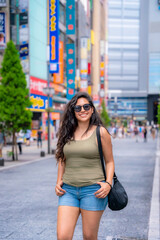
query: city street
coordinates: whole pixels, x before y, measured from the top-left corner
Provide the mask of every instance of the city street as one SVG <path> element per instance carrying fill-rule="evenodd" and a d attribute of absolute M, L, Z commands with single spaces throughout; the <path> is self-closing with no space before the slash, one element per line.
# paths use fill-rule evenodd
<path fill-rule="evenodd" d="M 7 169 L 0 171 L 0 191 L 1 195 L 0 200 L 0 240 L 56 240 L 56 222 L 57 206 L 58 200 L 55 194 L 54 188 L 56 180 L 56 173 L 57 169 L 54 155 L 50 155 L 49 157 L 36 162 L 32 161 L 28 164 Z M 110 240 L 114 239 L 135 240 L 148 240 L 149 223 L 153 181 L 157 147 L 157 140 L 153 141 L 150 137 L 148 142 L 144 143 L 142 137 L 137 144 L 134 138 L 127 138 L 123 139 L 113 139 L 113 149 L 116 169 L 116 173 L 128 193 L 129 201 L 128 205 L 123 211 L 114 212 L 107 208 L 102 218 L 99 231 L 99 240 Z M 82 228 L 81 217 L 78 221 L 73 240 L 82 240 Z"/>

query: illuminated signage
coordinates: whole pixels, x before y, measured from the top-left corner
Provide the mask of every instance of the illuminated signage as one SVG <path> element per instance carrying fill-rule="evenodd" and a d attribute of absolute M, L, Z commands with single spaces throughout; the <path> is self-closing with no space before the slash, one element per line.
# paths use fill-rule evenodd
<path fill-rule="evenodd" d="M 75 94 L 71 91 L 75 89 L 75 44 L 73 43 L 70 44 L 68 44 L 66 45 L 67 61 L 67 88 L 71 90 L 68 90 L 67 93 L 67 99 L 71 99 L 71 95 Z"/>
<path fill-rule="evenodd" d="M 75 33 L 75 0 L 67 0 L 66 3 L 66 34 L 69 35 L 74 35 Z"/>
<path fill-rule="evenodd" d="M 50 54 L 50 73 L 58 73 L 59 71 L 59 64 L 58 66 L 59 60 L 59 27 L 58 25 L 59 21 L 58 16 L 59 16 L 58 12 L 59 0 L 49 0 L 49 36 Z"/>
<path fill-rule="evenodd" d="M 35 111 L 45 110 L 46 107 L 48 103 L 48 98 L 46 96 L 42 96 L 34 94 L 30 94 L 30 99 L 32 103 L 32 106 L 29 108 Z"/>

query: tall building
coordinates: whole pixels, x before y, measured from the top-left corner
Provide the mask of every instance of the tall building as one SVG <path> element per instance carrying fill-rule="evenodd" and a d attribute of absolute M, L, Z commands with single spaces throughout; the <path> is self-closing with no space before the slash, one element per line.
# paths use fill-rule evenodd
<path fill-rule="evenodd" d="M 160 43 L 159 45 L 160 39 L 160 1 L 157 1 L 149 0 L 149 27 L 148 25 L 149 34 L 148 39 L 149 43 L 148 52 L 148 61 L 149 65 L 148 69 L 149 73 L 148 92 L 148 119 L 150 123 L 157 122 L 157 116 L 156 118 L 157 113 L 157 109 L 158 101 L 160 90 Z"/>
<path fill-rule="evenodd" d="M 145 120 L 147 117 L 147 102 L 148 80 L 148 10 L 148 1 L 144 0 L 108 0 L 108 55 L 109 59 L 108 68 L 109 91 L 108 96 L 108 109 L 111 116 L 131 117 L 137 120 Z"/>

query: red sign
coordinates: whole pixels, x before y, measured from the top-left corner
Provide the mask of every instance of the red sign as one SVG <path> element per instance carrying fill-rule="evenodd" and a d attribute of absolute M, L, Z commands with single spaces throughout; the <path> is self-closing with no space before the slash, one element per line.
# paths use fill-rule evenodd
<path fill-rule="evenodd" d="M 39 95 L 46 96 L 43 92 L 43 88 L 47 87 L 47 81 L 45 80 L 40 79 L 32 76 L 30 76 L 30 93 L 33 94 Z"/>

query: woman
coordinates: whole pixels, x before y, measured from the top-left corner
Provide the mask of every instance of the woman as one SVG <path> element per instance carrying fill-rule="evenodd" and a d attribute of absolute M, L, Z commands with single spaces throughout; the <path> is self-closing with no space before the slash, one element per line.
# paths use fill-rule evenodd
<path fill-rule="evenodd" d="M 111 188 L 114 171 L 114 162 L 112 152 L 111 138 L 107 131 L 103 126 L 102 122 L 97 112 L 89 95 L 83 92 L 78 92 L 67 105 L 63 117 L 58 134 L 58 141 L 57 145 L 56 156 L 58 163 L 58 168 L 57 183 L 55 189 L 56 195 L 59 196 L 59 201 L 57 223 L 57 240 L 71 240 L 73 236 L 77 220 L 80 214 L 82 215 L 83 235 L 83 240 L 97 240 L 98 230 L 101 217 L 106 207 L 108 200 L 107 196 Z M 99 124 L 100 126 L 100 132 L 106 169 L 107 178 L 105 182 L 100 159 L 97 142 L 96 133 L 96 129 Z"/>

